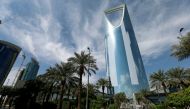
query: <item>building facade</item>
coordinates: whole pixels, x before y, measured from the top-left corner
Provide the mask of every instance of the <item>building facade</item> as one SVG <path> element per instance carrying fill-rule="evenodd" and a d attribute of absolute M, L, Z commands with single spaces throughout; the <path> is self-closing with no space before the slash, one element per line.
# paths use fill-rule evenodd
<path fill-rule="evenodd" d="M 15 45 L 5 41 L 0 40 L 0 86 L 2 86 L 8 75 L 17 57 L 21 50 L 21 48 Z"/>
<path fill-rule="evenodd" d="M 22 81 L 23 80 L 32 80 L 36 78 L 39 68 L 39 64 L 37 60 L 33 58 L 31 58 L 31 60 L 27 65 L 22 75 L 22 77 L 20 77 Z"/>
<path fill-rule="evenodd" d="M 132 98 L 133 94 L 141 90 L 142 89 L 149 89 L 149 87 L 148 82 L 143 63 L 139 49 L 136 39 L 132 24 L 129 15 L 127 8 L 125 4 L 123 4 L 113 8 L 109 9 L 105 11 L 106 20 L 107 26 L 107 33 L 105 37 L 106 54 L 107 70 L 108 74 L 111 78 L 112 83 L 115 88 L 114 88 L 116 93 L 119 92 L 125 92 L 128 97 Z"/>

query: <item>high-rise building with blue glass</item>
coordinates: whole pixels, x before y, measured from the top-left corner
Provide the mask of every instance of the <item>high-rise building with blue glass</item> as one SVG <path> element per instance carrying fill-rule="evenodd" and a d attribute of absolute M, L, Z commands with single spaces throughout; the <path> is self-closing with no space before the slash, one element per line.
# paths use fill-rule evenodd
<path fill-rule="evenodd" d="M 27 65 L 22 75 L 21 80 L 32 80 L 36 78 L 39 68 L 39 64 L 37 60 L 33 58 L 31 58 L 31 60 Z"/>
<path fill-rule="evenodd" d="M 116 93 L 119 92 L 125 92 L 128 97 L 132 98 L 133 93 L 135 93 L 141 90 L 142 89 L 149 89 L 149 86 L 142 59 L 141 56 L 133 28 L 126 5 L 124 4 L 123 4 L 116 7 L 106 10 L 105 12 L 107 27 L 107 33 L 105 39 L 106 53 L 107 71 L 110 77 Z"/>
<path fill-rule="evenodd" d="M 17 57 L 21 50 L 21 48 L 11 43 L 4 41 L 0 40 L 0 86 L 2 86 L 10 71 Z"/>

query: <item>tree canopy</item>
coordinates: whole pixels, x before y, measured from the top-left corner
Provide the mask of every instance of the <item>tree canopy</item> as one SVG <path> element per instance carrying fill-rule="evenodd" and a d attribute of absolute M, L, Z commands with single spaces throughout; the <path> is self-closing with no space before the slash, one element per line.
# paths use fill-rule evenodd
<path fill-rule="evenodd" d="M 187 34 L 187 35 L 177 38 L 179 39 L 179 43 L 172 46 L 172 50 L 171 48 L 172 52 L 171 55 L 175 57 L 180 61 L 185 59 L 189 57 L 190 55 L 190 32 L 188 33 Z"/>

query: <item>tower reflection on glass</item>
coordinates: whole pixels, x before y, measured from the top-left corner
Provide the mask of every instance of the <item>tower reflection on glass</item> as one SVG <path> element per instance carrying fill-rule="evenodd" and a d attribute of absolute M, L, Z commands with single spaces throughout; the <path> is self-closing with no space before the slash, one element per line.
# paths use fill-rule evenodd
<path fill-rule="evenodd" d="M 142 60 L 138 45 L 136 40 L 134 31 L 131 22 L 127 8 L 125 4 L 122 4 L 122 5 L 106 10 L 105 13 L 107 24 L 107 34 L 105 38 L 106 50 L 107 71 L 110 77 L 116 93 L 119 92 L 125 92 L 128 97 L 132 98 L 133 93 L 140 91 L 142 89 L 149 89 L 148 81 L 147 78 Z"/>
<path fill-rule="evenodd" d="M 17 57 L 21 50 L 20 46 L 19 48 L 18 46 L 6 41 L 0 40 L 0 86 L 2 86 L 6 79 L 8 75 L 11 70 L 11 69 L 17 58 Z"/>

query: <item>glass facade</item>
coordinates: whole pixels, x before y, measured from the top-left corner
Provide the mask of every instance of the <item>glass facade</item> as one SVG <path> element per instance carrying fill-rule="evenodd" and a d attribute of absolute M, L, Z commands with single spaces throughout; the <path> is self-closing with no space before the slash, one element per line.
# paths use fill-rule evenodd
<path fill-rule="evenodd" d="M 32 80 L 36 78 L 39 68 L 39 64 L 36 60 L 32 58 L 31 60 L 32 61 L 28 63 L 21 79 L 22 80 Z"/>
<path fill-rule="evenodd" d="M 19 47 L 8 42 L 7 42 L 0 40 L 0 86 L 2 86 L 10 71 L 17 57 L 21 50 L 21 48 L 19 48 Z"/>
<path fill-rule="evenodd" d="M 135 35 L 130 19 L 127 9 L 126 4 L 125 6 L 124 4 L 117 7 L 106 10 L 105 13 L 107 24 L 107 29 L 108 33 L 105 38 L 106 52 L 107 71 L 109 76 L 111 77 L 111 80 L 114 87 L 115 85 L 115 92 L 125 92 L 128 97 L 132 98 L 133 93 L 135 93 L 142 89 L 149 89 L 148 81 L 147 78 L 142 60 L 138 46 L 135 36 Z"/>

